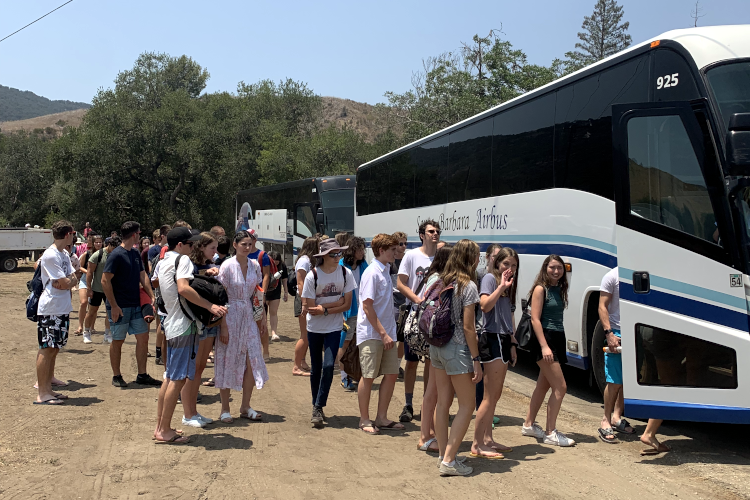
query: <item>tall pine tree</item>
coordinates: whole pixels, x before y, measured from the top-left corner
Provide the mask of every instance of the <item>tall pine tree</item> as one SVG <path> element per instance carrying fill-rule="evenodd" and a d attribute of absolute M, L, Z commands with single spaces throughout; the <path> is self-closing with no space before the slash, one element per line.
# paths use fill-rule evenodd
<path fill-rule="evenodd" d="M 617 0 L 597 0 L 592 16 L 585 16 L 582 26 L 583 31 L 578 33 L 578 37 L 581 41 L 574 46 L 577 50 L 566 53 L 566 68 L 568 72 L 577 70 L 614 54 L 628 47 L 632 41 L 631 36 L 626 33 L 629 27 L 629 22 L 621 22 L 624 14 L 622 6 L 618 5 Z"/>

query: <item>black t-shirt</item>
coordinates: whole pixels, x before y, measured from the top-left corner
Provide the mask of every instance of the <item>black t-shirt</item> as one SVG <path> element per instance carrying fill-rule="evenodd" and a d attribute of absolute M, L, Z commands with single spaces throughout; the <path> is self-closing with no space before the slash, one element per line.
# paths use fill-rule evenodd
<path fill-rule="evenodd" d="M 266 300 L 277 300 L 281 298 L 282 289 L 283 285 L 283 280 L 288 278 L 288 271 L 286 266 L 282 261 L 278 267 L 278 270 L 281 274 L 277 288 L 268 292 L 266 295 Z"/>
<path fill-rule="evenodd" d="M 104 273 L 113 273 L 111 281 L 114 295 L 117 304 L 120 308 L 140 306 L 140 274 L 144 269 L 139 251 L 134 249 L 126 250 L 121 246 L 117 246 L 108 256 L 104 269 Z"/>

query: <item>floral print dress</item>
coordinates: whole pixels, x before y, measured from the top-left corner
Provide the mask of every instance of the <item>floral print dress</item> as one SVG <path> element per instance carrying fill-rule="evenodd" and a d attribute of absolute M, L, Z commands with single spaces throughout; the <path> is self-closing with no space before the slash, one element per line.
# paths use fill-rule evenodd
<path fill-rule="evenodd" d="M 269 377 L 263 357 L 259 331 L 253 316 L 252 297 L 257 285 L 262 284 L 262 275 L 260 267 L 255 260 L 248 259 L 247 278 L 243 276 L 241 267 L 235 256 L 223 262 L 217 278 L 226 288 L 229 300 L 229 309 L 226 317 L 229 339 L 227 344 L 222 343 L 217 336 L 215 344 L 215 358 L 214 379 L 216 388 L 225 389 L 241 390 L 248 356 L 255 381 L 256 388 L 261 389 Z"/>

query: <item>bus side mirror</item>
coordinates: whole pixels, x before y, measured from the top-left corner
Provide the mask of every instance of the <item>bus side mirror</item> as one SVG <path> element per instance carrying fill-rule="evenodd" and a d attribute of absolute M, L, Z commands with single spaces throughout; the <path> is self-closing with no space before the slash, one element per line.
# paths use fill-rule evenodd
<path fill-rule="evenodd" d="M 735 113 L 730 117 L 726 143 L 727 149 L 727 175 L 736 176 L 743 176 L 750 175 L 750 113 Z"/>
<path fill-rule="evenodd" d="M 318 208 L 316 215 L 316 223 L 319 228 L 323 228 L 325 224 L 323 208 Z M 323 233 L 322 229 L 320 232 Z"/>

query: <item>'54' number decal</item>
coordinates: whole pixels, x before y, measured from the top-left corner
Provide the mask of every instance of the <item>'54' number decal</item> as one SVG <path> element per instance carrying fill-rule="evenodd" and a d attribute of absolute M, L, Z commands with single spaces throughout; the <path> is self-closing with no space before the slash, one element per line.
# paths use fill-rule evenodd
<path fill-rule="evenodd" d="M 658 77 L 656 82 L 657 84 L 657 89 L 661 89 L 671 87 L 675 87 L 678 85 L 679 79 L 678 80 L 679 74 L 675 72 L 674 74 L 662 76 Z"/>

